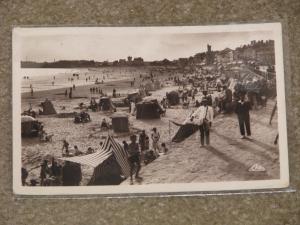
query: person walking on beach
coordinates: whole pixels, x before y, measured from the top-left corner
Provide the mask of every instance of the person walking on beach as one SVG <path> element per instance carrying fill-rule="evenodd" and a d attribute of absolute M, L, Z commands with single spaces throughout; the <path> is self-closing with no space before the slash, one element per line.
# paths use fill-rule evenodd
<path fill-rule="evenodd" d="M 240 128 L 241 139 L 245 139 L 245 126 L 246 128 L 247 136 L 250 137 L 251 135 L 250 120 L 250 116 L 249 112 L 251 109 L 251 104 L 249 101 L 245 101 L 245 93 L 241 93 L 240 98 L 240 99 L 237 103 L 235 111 L 238 117 L 239 128 Z"/>
<path fill-rule="evenodd" d="M 158 132 L 156 127 L 155 126 L 152 130 L 151 139 L 152 137 L 152 143 L 153 151 L 154 151 L 156 156 L 159 156 L 160 146 L 159 148 L 160 133 Z"/>
<path fill-rule="evenodd" d="M 212 124 L 213 118 L 213 111 L 212 107 L 208 105 L 208 101 L 207 99 L 203 99 L 202 101 L 202 105 L 192 114 L 191 118 L 192 122 L 194 119 L 198 122 L 200 134 L 200 140 L 201 146 L 199 147 L 203 147 L 204 145 L 204 139 L 206 144 L 206 145 L 210 145 L 210 128 Z"/>
<path fill-rule="evenodd" d="M 65 97 L 69 96 L 68 95 L 68 90 L 66 88 L 65 93 Z"/>
<path fill-rule="evenodd" d="M 135 167 L 136 167 L 135 178 L 140 180 L 139 173 L 141 167 L 140 160 L 140 152 L 138 143 L 136 143 L 136 139 L 137 139 L 136 135 L 133 135 L 129 137 L 131 142 L 128 146 L 128 150 L 129 158 L 128 158 L 130 165 L 130 184 L 133 184 L 133 175 Z"/>
<path fill-rule="evenodd" d="M 69 95 L 70 100 L 72 97 L 72 88 L 70 88 Z"/>

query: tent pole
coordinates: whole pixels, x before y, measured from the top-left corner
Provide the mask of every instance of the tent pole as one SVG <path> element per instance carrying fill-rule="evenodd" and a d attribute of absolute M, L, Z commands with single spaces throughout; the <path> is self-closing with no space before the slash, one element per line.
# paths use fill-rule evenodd
<path fill-rule="evenodd" d="M 169 141 L 171 141 L 170 130 L 170 119 L 169 122 Z"/>

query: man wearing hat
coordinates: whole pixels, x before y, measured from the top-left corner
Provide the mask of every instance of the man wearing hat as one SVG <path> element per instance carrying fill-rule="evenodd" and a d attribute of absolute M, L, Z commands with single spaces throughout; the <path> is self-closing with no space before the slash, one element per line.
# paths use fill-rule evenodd
<path fill-rule="evenodd" d="M 200 136 L 201 143 L 201 147 L 205 146 L 204 145 L 204 138 L 207 146 L 208 145 L 210 144 L 210 129 L 213 119 L 214 114 L 213 113 L 213 109 L 212 107 L 208 105 L 208 101 L 205 97 L 202 101 L 202 105 L 192 114 L 191 120 L 197 122 L 199 126 Z"/>
<path fill-rule="evenodd" d="M 250 121 L 250 117 L 249 112 L 251 109 L 251 104 L 249 101 L 245 101 L 245 93 L 241 93 L 240 95 L 240 99 L 237 103 L 235 111 L 238 117 L 239 126 L 241 135 L 241 138 L 244 139 L 245 137 L 245 126 L 246 128 L 247 136 L 249 137 L 251 136 Z"/>

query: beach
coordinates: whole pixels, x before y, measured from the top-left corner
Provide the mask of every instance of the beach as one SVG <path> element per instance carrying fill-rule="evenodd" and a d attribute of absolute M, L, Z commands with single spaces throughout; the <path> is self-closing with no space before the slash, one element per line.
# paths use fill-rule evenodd
<path fill-rule="evenodd" d="M 120 143 L 125 139 L 128 143 L 130 134 L 139 134 L 141 130 L 145 130 L 148 135 L 153 127 L 157 127 L 161 137 L 160 143 L 166 143 L 169 150 L 167 154 L 161 156 L 148 165 L 142 165 L 141 174 L 143 180 L 134 184 L 208 182 L 213 181 L 231 181 L 275 179 L 279 178 L 279 154 L 278 147 L 272 143 L 277 133 L 277 114 L 273 120 L 273 124 L 269 126 L 268 121 L 275 101 L 270 98 L 266 108 L 251 111 L 251 124 L 253 131 L 253 140 L 239 140 L 238 122 L 235 114 L 226 115 L 220 114 L 215 117 L 211 133 L 211 146 L 200 149 L 199 131 L 179 144 L 170 141 L 179 128 L 169 121 L 181 123 L 197 108 L 193 107 L 184 108 L 180 105 L 173 106 L 167 109 L 166 115 L 158 119 L 137 120 L 135 116 L 130 114 L 128 107 L 117 107 L 117 112 L 123 112 L 129 117 L 130 133 L 115 133 L 111 130 L 107 131 L 101 131 L 100 124 L 104 117 L 109 122 L 112 112 L 89 112 L 92 122 L 75 124 L 73 118 L 59 118 L 54 115 L 42 115 L 37 118 L 44 126 L 46 133 L 54 135 L 52 142 L 41 143 L 37 138 L 22 138 L 22 164 L 29 172 L 29 179 L 39 179 L 40 165 L 43 159 L 60 158 L 62 154 L 62 142 L 65 138 L 70 144 L 71 151 L 76 144 L 80 151 L 85 152 L 90 146 L 96 150 L 100 149 L 99 143 L 104 141 L 106 136 L 110 134 Z M 150 73 L 148 68 L 135 69 L 130 78 L 108 81 L 103 84 L 94 84 L 78 85 L 73 92 L 73 98 L 70 99 L 64 95 L 65 88 L 36 91 L 32 97 L 30 93 L 22 93 L 22 111 L 28 110 L 30 104 L 34 110 L 39 110 L 39 104 L 47 98 L 52 101 L 57 113 L 63 113 L 80 112 L 79 104 L 89 105 L 90 98 L 100 96 L 89 91 L 91 87 L 99 87 L 110 96 L 115 88 L 121 97 L 138 90 L 141 82 L 139 75 Z M 159 101 L 169 92 L 173 90 L 178 90 L 178 86 L 168 82 L 169 73 L 161 73 L 156 78 L 163 84 L 161 88 L 151 92 L 151 96 Z M 81 165 L 83 177 L 80 185 L 87 185 L 93 173 L 93 168 Z M 253 164 L 259 164 L 265 168 L 266 172 L 249 172 L 248 170 Z M 202 99 L 202 93 L 197 93 L 196 99 Z M 132 79 L 136 79 L 135 85 L 131 87 Z M 128 184 L 127 179 L 122 184 Z"/>

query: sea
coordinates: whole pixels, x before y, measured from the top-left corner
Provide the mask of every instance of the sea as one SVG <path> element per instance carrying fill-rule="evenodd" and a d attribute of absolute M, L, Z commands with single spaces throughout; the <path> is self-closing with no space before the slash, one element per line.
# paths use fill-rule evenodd
<path fill-rule="evenodd" d="M 96 81 L 100 82 L 104 81 L 107 82 L 128 79 L 133 78 L 134 74 L 131 68 L 124 69 L 118 68 L 76 68 L 72 69 L 56 68 L 22 68 L 19 75 L 22 79 L 21 86 L 21 92 L 23 93 L 30 92 L 32 86 L 34 92 L 62 88 L 68 88 L 73 86 L 74 83 L 76 87 L 77 86 L 95 84 Z"/>

